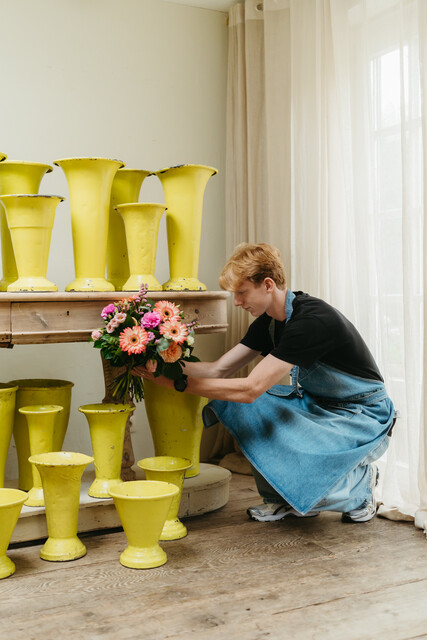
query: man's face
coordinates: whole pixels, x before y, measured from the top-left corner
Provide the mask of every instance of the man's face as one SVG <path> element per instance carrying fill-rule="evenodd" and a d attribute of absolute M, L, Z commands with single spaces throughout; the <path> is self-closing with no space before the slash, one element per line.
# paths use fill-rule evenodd
<path fill-rule="evenodd" d="M 255 317 L 259 317 L 261 315 L 267 310 L 268 304 L 270 301 L 264 282 L 259 285 L 254 284 L 248 280 L 244 280 L 235 292 L 234 290 L 234 305 L 241 307 Z"/>

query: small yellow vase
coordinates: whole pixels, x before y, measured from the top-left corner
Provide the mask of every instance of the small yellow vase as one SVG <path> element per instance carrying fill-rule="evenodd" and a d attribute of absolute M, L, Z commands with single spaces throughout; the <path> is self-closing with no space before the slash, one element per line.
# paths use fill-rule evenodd
<path fill-rule="evenodd" d="M 120 475 L 123 452 L 124 437 L 126 424 L 129 414 L 135 410 L 135 406 L 128 404 L 116 404 L 101 403 L 80 406 L 78 410 L 85 415 L 88 421 L 95 465 L 95 478 L 88 491 L 89 496 L 100 498 L 110 498 L 110 489 L 122 482 Z"/>
<path fill-rule="evenodd" d="M 167 482 L 176 485 L 179 492 L 173 499 L 162 531 L 160 536 L 160 540 L 173 540 L 182 538 L 187 535 L 187 529 L 179 519 L 178 515 L 184 480 L 185 471 L 191 467 L 191 461 L 187 459 L 170 456 L 157 456 L 143 459 L 137 462 L 138 467 L 144 470 L 146 479 Z"/>
<path fill-rule="evenodd" d="M 59 196 L 27 195 L 4 195 L 0 200 L 5 209 L 7 223 L 11 236 L 18 274 L 18 279 L 8 285 L 7 292 L 32 291 L 57 291 L 58 287 L 46 278 L 51 237 L 56 207 L 64 198 Z"/>
<path fill-rule="evenodd" d="M 130 273 L 125 229 L 123 220 L 116 209 L 117 205 L 138 202 L 142 184 L 145 178 L 150 175 L 150 172 L 145 170 L 123 168 L 118 170 L 114 178 L 111 192 L 109 225 L 107 255 L 107 279 L 114 285 L 116 290 L 122 290 L 124 283 L 128 280 Z"/>
<path fill-rule="evenodd" d="M 48 533 L 49 537 L 40 551 L 40 557 L 44 560 L 55 562 L 70 561 L 86 555 L 86 548 L 77 535 L 81 480 L 84 469 L 93 462 L 93 458 L 84 454 L 72 452 L 50 452 L 36 455 L 30 457 L 30 462 L 36 466 L 41 477 L 45 499 L 45 507 Z"/>
<path fill-rule="evenodd" d="M 54 428 L 57 415 L 63 410 L 63 407 L 56 405 L 34 405 L 19 408 L 19 412 L 25 415 L 28 425 L 29 438 L 31 455 L 34 455 L 52 451 Z M 42 485 L 40 475 L 36 467 L 33 465 L 32 470 L 33 482 L 26 501 L 26 506 L 44 506 L 44 498 Z"/>
<path fill-rule="evenodd" d="M 23 505 L 27 497 L 26 493 L 17 489 L 4 488 L 0 488 L 0 579 L 8 577 L 15 573 L 15 564 L 6 556 L 6 552 Z"/>
<path fill-rule="evenodd" d="M 176 456 L 191 460 L 191 466 L 185 473 L 186 478 L 198 475 L 200 462 L 200 444 L 203 431 L 202 410 L 208 400 L 202 397 L 178 392 L 173 389 L 162 387 L 148 380 L 144 380 L 144 386 L 145 406 L 153 441 L 156 456 Z"/>
<path fill-rule="evenodd" d="M 124 566 L 137 569 L 146 569 L 161 566 L 167 561 L 167 555 L 158 543 L 172 501 L 179 491 L 176 486 L 165 482 L 142 480 L 125 482 L 110 490 L 116 508 L 129 544 L 120 557 L 120 563 Z"/>
<path fill-rule="evenodd" d="M 27 458 L 31 455 L 27 420 L 25 416 L 18 411 L 22 407 L 33 405 L 44 405 L 51 404 L 63 406 L 63 411 L 58 414 L 55 421 L 52 450 L 59 452 L 62 448 L 69 420 L 73 382 L 55 379 L 16 379 L 7 384 L 17 386 L 13 436 L 15 443 L 18 463 L 19 483 L 19 488 L 25 491 L 30 491 L 33 482 L 32 467 Z"/>
<path fill-rule="evenodd" d="M 166 215 L 170 278 L 163 286 L 163 290 L 206 290 L 206 286 L 198 280 L 198 272 L 202 218 L 204 192 L 209 178 L 217 173 L 216 169 L 208 166 L 188 164 L 169 168 L 155 172 L 162 184 L 164 190 L 167 209 Z"/>
<path fill-rule="evenodd" d="M 0 388 L 0 487 L 4 487 L 5 468 L 12 434 L 16 399 L 16 393 L 18 389 L 16 385 L 0 383 Z"/>
<path fill-rule="evenodd" d="M 114 291 L 114 286 L 105 279 L 106 258 L 108 233 L 110 199 L 113 179 L 118 169 L 124 166 L 123 162 L 117 160 L 101 158 L 73 158 L 53 161 L 62 168 L 66 176 L 69 189 L 73 244 L 76 278 L 66 287 L 66 291 Z"/>
<path fill-rule="evenodd" d="M 154 276 L 159 226 L 160 221 L 166 207 L 162 204 L 154 203 L 130 203 L 117 206 L 118 211 L 123 219 L 126 232 L 128 255 L 130 271 L 130 276 L 123 286 L 123 291 L 139 291 L 142 284 L 146 284 L 151 291 L 162 290 L 162 286 Z"/>
<path fill-rule="evenodd" d="M 8 161 L 2 164 L 0 168 L 0 195 L 17 194 L 37 194 L 39 190 L 41 181 L 44 175 L 52 171 L 52 166 L 40 163 Z M 14 282 L 18 277 L 17 268 L 9 229 L 7 223 L 3 206 L 0 204 L 1 251 L 3 275 L 0 285 L 0 291 L 6 291 L 8 286 Z"/>

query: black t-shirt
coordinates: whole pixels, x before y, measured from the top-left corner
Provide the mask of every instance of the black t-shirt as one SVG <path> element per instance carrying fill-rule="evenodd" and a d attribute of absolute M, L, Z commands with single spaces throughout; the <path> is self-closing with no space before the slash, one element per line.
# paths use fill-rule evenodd
<path fill-rule="evenodd" d="M 249 328 L 241 343 L 254 350 L 261 352 L 263 356 L 270 354 L 289 363 L 306 368 L 319 361 L 349 374 L 365 378 L 383 381 L 377 365 L 362 337 L 352 323 L 336 309 L 322 300 L 298 291 L 292 303 L 293 311 L 288 322 L 274 321 L 274 345 L 271 336 L 270 325 L 272 318 L 266 314 L 256 318 Z"/>

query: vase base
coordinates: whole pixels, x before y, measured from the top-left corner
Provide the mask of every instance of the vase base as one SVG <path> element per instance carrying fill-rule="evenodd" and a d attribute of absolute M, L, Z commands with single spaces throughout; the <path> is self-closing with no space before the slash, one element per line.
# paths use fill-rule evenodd
<path fill-rule="evenodd" d="M 11 278 L 4 278 L 1 280 L 0 281 L 0 291 L 7 291 L 9 285 L 15 283 L 18 277 L 17 274 L 13 279 Z"/>
<path fill-rule="evenodd" d="M 122 483 L 122 478 L 108 479 L 104 479 L 100 478 L 94 480 L 90 487 L 88 491 L 88 495 L 94 498 L 101 498 L 110 499 L 111 497 L 109 489 L 114 487 Z"/>
<path fill-rule="evenodd" d="M 120 563 L 125 567 L 137 569 L 147 569 L 159 567 L 166 563 L 167 559 L 167 556 L 164 550 L 158 545 L 147 548 L 140 548 L 129 545 L 122 553 L 120 557 Z"/>
<path fill-rule="evenodd" d="M 23 292 L 27 291 L 30 292 L 34 291 L 41 292 L 58 291 L 58 286 L 43 277 L 37 277 L 33 278 L 29 277 L 21 277 L 16 280 L 7 286 L 7 292 Z"/>
<path fill-rule="evenodd" d="M 163 287 L 153 275 L 131 275 L 125 283 L 122 288 L 123 291 L 139 291 L 141 286 L 142 285 L 146 285 L 149 291 L 159 291 L 163 290 Z"/>
<path fill-rule="evenodd" d="M 182 277 L 180 278 L 170 278 L 167 282 L 162 285 L 162 289 L 168 291 L 176 291 L 174 290 L 183 291 L 206 291 L 207 289 L 206 285 L 201 282 L 196 278 L 188 277 Z"/>
<path fill-rule="evenodd" d="M 0 579 L 6 578 L 14 574 L 15 572 L 15 564 L 5 555 L 2 557 L 0 557 Z"/>
<path fill-rule="evenodd" d="M 42 488 L 35 487 L 33 486 L 28 493 L 28 497 L 24 504 L 28 507 L 34 507 L 45 506 L 43 490 Z"/>
<path fill-rule="evenodd" d="M 77 278 L 65 287 L 66 292 L 74 291 L 115 291 L 114 285 L 109 282 L 104 278 Z"/>
<path fill-rule="evenodd" d="M 183 538 L 187 536 L 187 529 L 177 517 L 176 519 L 166 521 L 161 533 L 160 540 L 164 541 L 171 540 L 175 540 Z"/>
<path fill-rule="evenodd" d="M 69 538 L 57 538 L 49 537 L 45 544 L 43 546 L 40 551 L 40 558 L 47 561 L 56 562 L 62 562 L 74 560 L 83 557 L 86 553 L 86 547 L 77 536 L 74 536 Z"/>

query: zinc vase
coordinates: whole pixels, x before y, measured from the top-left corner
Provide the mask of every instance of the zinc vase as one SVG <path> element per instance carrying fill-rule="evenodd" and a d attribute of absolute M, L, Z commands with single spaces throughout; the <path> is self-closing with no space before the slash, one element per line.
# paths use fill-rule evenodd
<path fill-rule="evenodd" d="M 4 486 L 5 470 L 8 453 L 13 430 L 14 414 L 15 410 L 17 386 L 16 385 L 1 383 L 0 386 L 0 488 Z"/>
<path fill-rule="evenodd" d="M 8 292 L 40 291 L 57 291 L 58 287 L 46 278 L 52 229 L 57 205 L 65 199 L 59 196 L 43 195 L 6 195 L 0 197 L 0 201 L 5 209 L 6 218 L 11 237 L 18 275 L 17 279 L 6 287 Z"/>
<path fill-rule="evenodd" d="M 52 451 L 61 451 L 69 421 L 72 389 L 74 383 L 69 381 L 56 379 L 18 379 L 9 382 L 10 385 L 15 385 L 19 388 L 16 393 L 16 402 L 13 435 L 15 443 L 18 463 L 19 483 L 19 488 L 28 492 L 32 486 L 32 466 L 27 459 L 31 456 L 27 420 L 24 414 L 20 413 L 19 409 L 24 406 L 53 404 L 62 406 L 64 410 L 57 415 L 54 427 Z"/>
<path fill-rule="evenodd" d="M 58 405 L 33 405 L 19 408 L 19 412 L 25 416 L 27 420 L 31 455 L 53 451 L 53 441 L 54 427 L 57 416 L 64 408 Z M 26 506 L 44 506 L 44 495 L 40 475 L 36 467 L 32 464 L 32 486 L 28 494 L 26 502 Z"/>
<path fill-rule="evenodd" d="M 190 459 L 191 467 L 185 471 L 185 478 L 193 477 L 199 475 L 200 457 L 200 447 L 203 430 L 202 410 L 209 400 L 202 397 L 178 392 L 174 389 L 163 387 L 148 380 L 144 380 L 144 396 L 145 406 L 151 432 L 156 456 L 175 456 Z"/>
<path fill-rule="evenodd" d="M 169 168 L 155 172 L 162 184 L 164 191 L 167 210 L 166 217 L 170 278 L 163 286 L 163 290 L 206 290 L 206 285 L 199 281 L 198 274 L 203 202 L 204 193 L 209 178 L 218 172 L 215 168 L 202 165 L 189 164 Z"/>
<path fill-rule="evenodd" d="M 39 190 L 41 181 L 44 175 L 52 171 L 52 166 L 40 163 L 8 161 L 2 163 L 0 167 L 0 196 L 11 194 L 37 194 Z M 0 291 L 6 291 L 8 286 L 18 278 L 18 275 L 12 242 L 3 207 L 0 201 L 0 214 L 1 248 L 3 276 L 0 282 Z"/>
<path fill-rule="evenodd" d="M 163 482 L 144 480 L 125 482 L 110 490 L 111 494 L 128 542 L 128 547 L 121 553 L 120 562 L 123 566 L 138 569 L 146 569 L 153 568 L 163 565 L 167 560 L 167 555 L 158 543 L 172 500 L 178 494 L 179 490 L 175 485 Z"/>
<path fill-rule="evenodd" d="M 27 497 L 26 493 L 17 489 L 4 488 L 0 488 L 0 579 L 6 578 L 15 573 L 15 566 L 13 562 L 6 554 L 11 538 L 19 517 L 22 507 Z"/>
<path fill-rule="evenodd" d="M 162 204 L 154 203 L 130 203 L 116 206 L 118 211 L 123 220 L 125 228 L 130 272 L 130 276 L 123 286 L 123 291 L 139 291 L 142 284 L 147 284 L 150 291 L 162 290 L 162 286 L 155 277 L 154 273 L 155 269 L 159 224 L 166 207 Z"/>
<path fill-rule="evenodd" d="M 68 183 L 70 201 L 73 247 L 76 278 L 66 287 L 66 291 L 114 291 L 114 285 L 105 279 L 106 260 L 111 190 L 114 177 L 118 169 L 124 166 L 123 162 L 114 159 L 96 158 L 73 158 L 53 161 L 55 165 L 60 166 L 64 172 Z"/>
<path fill-rule="evenodd" d="M 45 502 L 45 508 L 48 534 L 48 538 L 40 551 L 40 557 L 44 560 L 55 562 L 71 561 L 86 555 L 86 547 L 77 536 L 81 481 L 82 476 L 86 467 L 93 462 L 93 458 L 82 453 L 68 452 L 49 452 L 29 457 L 30 461 L 37 469 L 41 477 Z"/>
<path fill-rule="evenodd" d="M 86 416 L 89 426 L 95 465 L 95 478 L 88 491 L 89 496 L 100 498 L 110 498 L 110 489 L 122 482 L 120 475 L 123 452 L 123 447 L 126 424 L 129 414 L 135 410 L 135 406 L 128 404 L 116 404 L 101 403 L 80 406 L 78 410 Z"/>
<path fill-rule="evenodd" d="M 185 471 L 191 467 L 191 462 L 187 459 L 171 456 L 158 456 L 142 459 L 137 462 L 138 467 L 144 470 L 146 479 L 167 482 L 173 484 L 177 487 L 179 492 L 172 500 L 167 517 L 160 536 L 160 540 L 170 540 L 181 539 L 187 535 L 187 530 L 183 523 L 179 520 L 178 515 L 183 486 L 184 481 Z"/>
<path fill-rule="evenodd" d="M 113 182 L 111 192 L 107 255 L 107 278 L 114 286 L 116 290 L 122 290 L 124 284 L 128 279 L 130 275 L 128 254 L 125 229 L 123 220 L 116 209 L 117 205 L 138 202 L 142 184 L 145 178 L 150 175 L 150 171 L 134 169 L 122 168 L 116 172 Z"/>

